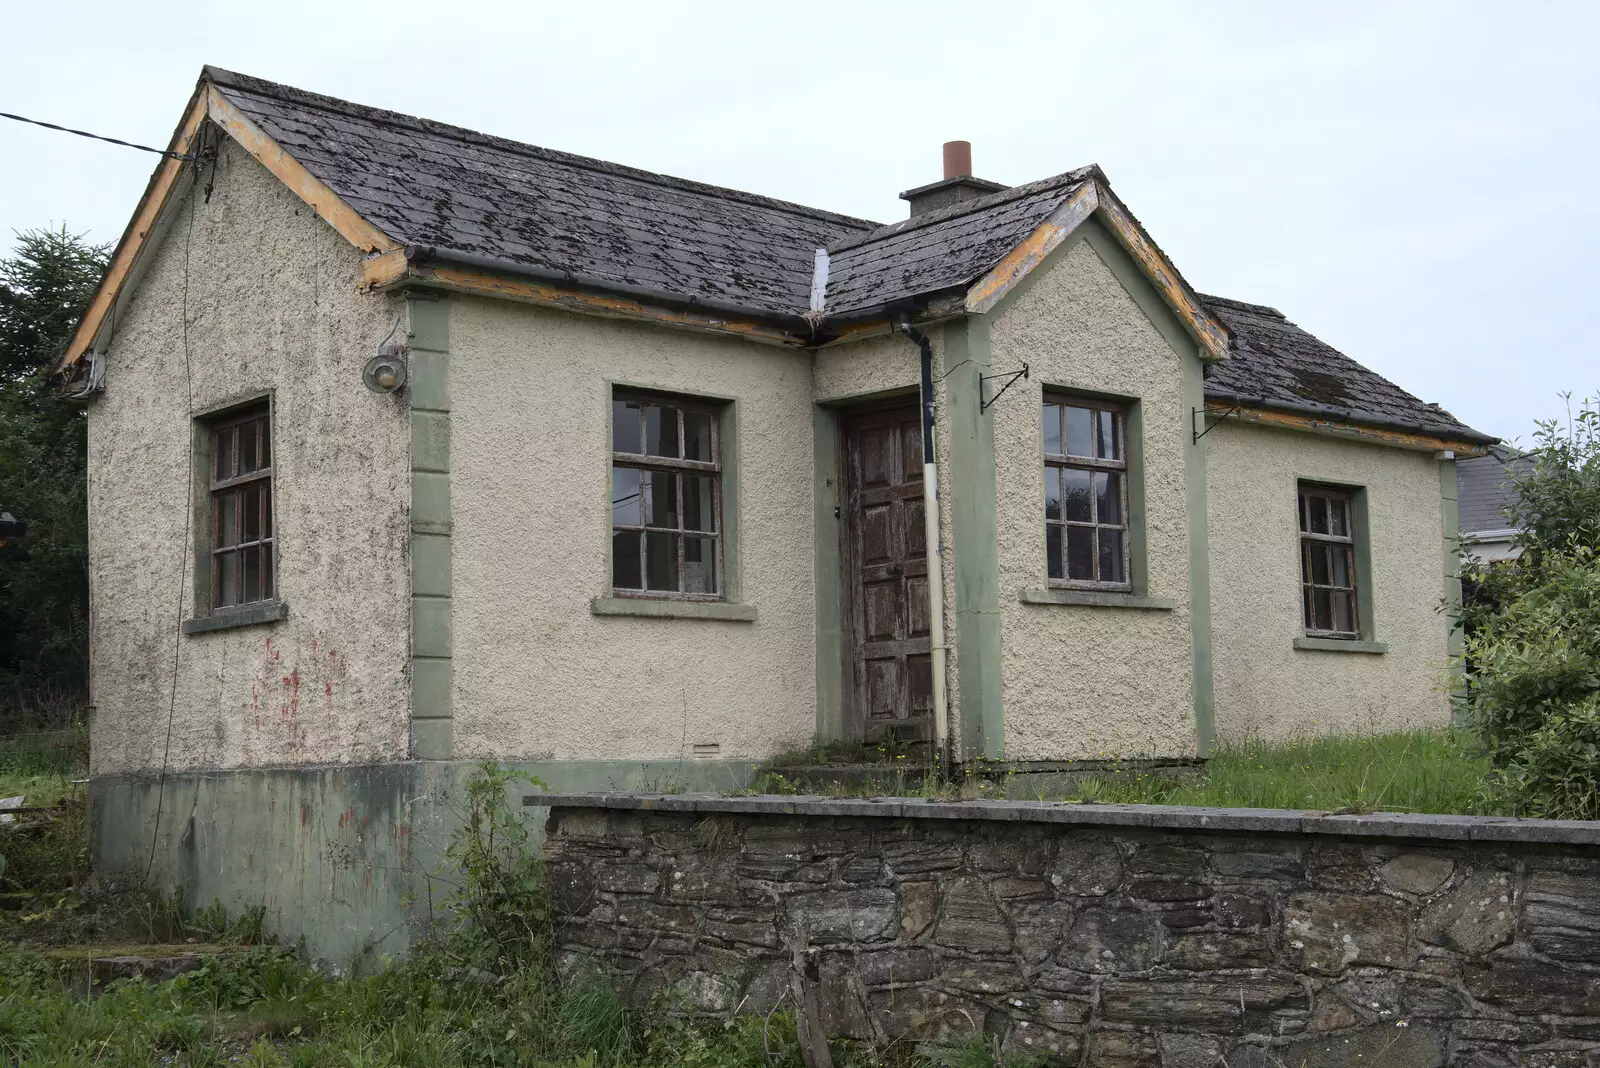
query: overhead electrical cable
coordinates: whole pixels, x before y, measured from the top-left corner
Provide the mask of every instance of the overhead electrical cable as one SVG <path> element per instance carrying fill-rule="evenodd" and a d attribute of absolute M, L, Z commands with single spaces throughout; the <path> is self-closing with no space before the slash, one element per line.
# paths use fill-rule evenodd
<path fill-rule="evenodd" d="M 164 157 L 181 161 L 193 160 L 193 156 L 134 143 L 116 138 L 97 134 L 11 113 L 0 112 L 1 117 L 50 129 L 159 155 Z"/>

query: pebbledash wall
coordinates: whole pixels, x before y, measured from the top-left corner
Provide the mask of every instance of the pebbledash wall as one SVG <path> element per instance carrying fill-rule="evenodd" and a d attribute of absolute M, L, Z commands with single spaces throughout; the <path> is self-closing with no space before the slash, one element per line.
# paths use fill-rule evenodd
<path fill-rule="evenodd" d="M 1392 1068 L 1578 1068 L 1600 1064 L 1600 825 L 1482 818 L 1012 803 L 593 795 L 528 797 L 528 804 L 549 807 L 546 849 L 551 886 L 564 917 L 559 941 L 571 967 L 589 958 L 620 977 L 633 1000 L 665 991 L 704 1012 L 768 1013 L 790 990 L 797 947 L 828 1035 L 875 1040 L 984 1031 L 1010 1050 L 1045 1054 L 1053 1064 L 1119 1068 L 1337 1068 L 1367 1064 Z"/>

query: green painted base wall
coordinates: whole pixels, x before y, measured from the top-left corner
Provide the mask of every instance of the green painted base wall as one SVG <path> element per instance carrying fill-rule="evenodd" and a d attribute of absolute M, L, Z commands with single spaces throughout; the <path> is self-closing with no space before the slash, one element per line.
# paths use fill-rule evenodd
<path fill-rule="evenodd" d="M 222 770 L 168 775 L 163 784 L 153 776 L 100 776 L 89 783 L 91 859 L 96 876 L 105 887 L 138 884 L 150 870 L 150 886 L 164 892 L 181 888 L 190 909 L 220 900 L 232 913 L 257 904 L 267 907 L 267 932 L 288 943 L 303 939 L 307 953 L 340 971 L 374 967 L 385 957 L 404 953 L 450 891 L 442 858 L 464 804 L 464 782 L 477 765 L 467 761 L 413 762 L 374 765 Z M 744 786 L 753 776 L 755 763 L 725 761 L 611 762 L 508 762 L 504 764 L 531 772 L 552 792 L 726 790 Z M 546 809 L 523 805 L 520 785 L 508 802 L 531 823 L 537 841 L 542 839 Z M 157 802 L 164 792 L 159 831 L 156 825 Z"/>

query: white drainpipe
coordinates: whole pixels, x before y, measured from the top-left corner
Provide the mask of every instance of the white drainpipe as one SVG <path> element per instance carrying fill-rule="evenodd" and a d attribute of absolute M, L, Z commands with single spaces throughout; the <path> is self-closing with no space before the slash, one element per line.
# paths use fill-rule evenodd
<path fill-rule="evenodd" d="M 931 343 L 925 335 L 913 328 L 908 315 L 901 315 L 900 330 L 919 347 L 921 362 L 921 391 L 925 538 L 928 552 L 927 569 L 930 628 L 932 689 L 936 743 L 942 775 L 948 780 L 952 759 L 949 742 L 947 685 L 947 646 L 945 641 L 943 579 L 937 456 L 934 439 L 935 405 Z"/>

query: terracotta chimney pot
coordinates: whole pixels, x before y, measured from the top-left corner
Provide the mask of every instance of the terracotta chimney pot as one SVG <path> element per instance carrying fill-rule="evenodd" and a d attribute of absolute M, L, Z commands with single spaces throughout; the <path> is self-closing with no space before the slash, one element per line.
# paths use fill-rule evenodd
<path fill-rule="evenodd" d="M 970 141 L 947 141 L 943 145 L 943 178 L 948 179 L 972 175 L 972 158 Z"/>

